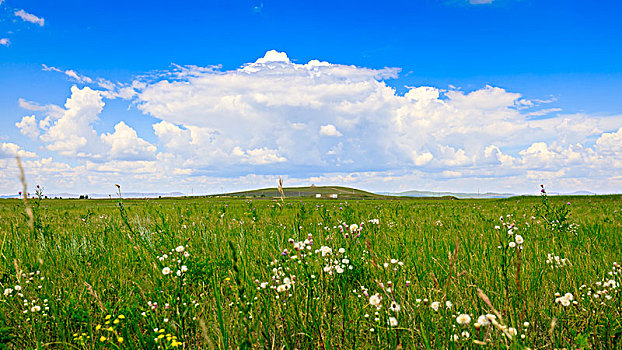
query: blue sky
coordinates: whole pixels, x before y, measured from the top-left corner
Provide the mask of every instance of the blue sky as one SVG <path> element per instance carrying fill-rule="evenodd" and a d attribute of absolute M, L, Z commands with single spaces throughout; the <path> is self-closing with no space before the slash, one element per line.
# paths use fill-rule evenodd
<path fill-rule="evenodd" d="M 276 176 L 284 175 L 288 184 L 341 184 L 379 191 L 415 189 L 534 192 L 541 181 L 561 191 L 590 190 L 605 194 L 620 189 L 622 164 L 622 63 L 622 6 L 617 2 L 485 0 L 352 2 L 316 1 L 308 3 L 277 1 L 109 1 L 105 2 L 61 1 L 52 2 L 3 0 L 0 9 L 0 165 L 10 170 L 0 175 L 0 193 L 13 193 L 18 187 L 12 155 L 21 152 L 32 182 L 42 183 L 50 192 L 111 192 L 110 184 L 121 182 L 132 191 L 175 191 L 204 193 L 272 185 Z"/>

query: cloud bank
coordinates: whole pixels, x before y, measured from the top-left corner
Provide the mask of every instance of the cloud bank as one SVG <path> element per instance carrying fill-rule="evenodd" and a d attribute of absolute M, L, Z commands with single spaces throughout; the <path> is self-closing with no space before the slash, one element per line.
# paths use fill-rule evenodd
<path fill-rule="evenodd" d="M 17 128 L 52 156 L 47 158 L 47 165 L 67 172 L 88 174 L 72 186 L 94 185 L 122 177 L 129 182 L 161 189 L 173 183 L 212 192 L 224 186 L 250 187 L 271 184 L 275 175 L 287 175 L 293 182 L 344 183 L 378 189 L 388 188 L 403 189 L 462 188 L 486 185 L 489 189 L 523 191 L 540 182 L 556 182 L 569 190 L 586 188 L 606 192 L 622 184 L 619 172 L 622 166 L 622 116 L 566 115 L 558 108 L 543 108 L 544 101 L 525 100 L 520 93 L 493 86 L 467 91 L 426 86 L 410 87 L 405 94 L 399 94 L 387 83 L 401 72 L 396 68 L 374 69 L 312 60 L 306 63 L 294 63 L 284 52 L 268 51 L 264 56 L 235 70 L 223 70 L 219 67 L 175 66 L 169 71 L 151 73 L 127 83 L 115 83 L 87 77 L 73 71 L 44 66 L 46 70 L 61 72 L 78 84 L 72 88 L 64 106 L 43 106 L 22 99 L 19 104 L 30 112 L 15 123 Z M 139 135 L 130 119 L 116 123 L 112 132 L 98 132 L 97 125 L 108 100 L 126 99 L 147 118 L 153 119 L 151 135 Z M 0 188 L 7 188 L 11 180 L 0 178 Z"/>

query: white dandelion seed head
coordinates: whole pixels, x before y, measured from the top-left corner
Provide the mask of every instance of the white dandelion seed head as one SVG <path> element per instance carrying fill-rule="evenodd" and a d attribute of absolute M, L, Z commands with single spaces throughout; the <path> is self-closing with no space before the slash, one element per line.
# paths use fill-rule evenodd
<path fill-rule="evenodd" d="M 440 306 L 440 302 L 436 301 L 431 303 L 431 307 L 434 311 L 438 311 L 438 310 Z"/>
<path fill-rule="evenodd" d="M 369 303 L 373 306 L 377 308 L 381 305 L 382 297 L 378 294 L 376 293 L 369 298 Z"/>
<path fill-rule="evenodd" d="M 480 315 L 478 318 L 477 323 L 481 325 L 482 326 L 486 326 L 490 324 L 490 322 L 486 315 Z"/>
<path fill-rule="evenodd" d="M 460 314 L 456 319 L 456 321 L 458 324 L 465 325 L 470 323 L 471 321 L 471 317 L 467 314 Z"/>

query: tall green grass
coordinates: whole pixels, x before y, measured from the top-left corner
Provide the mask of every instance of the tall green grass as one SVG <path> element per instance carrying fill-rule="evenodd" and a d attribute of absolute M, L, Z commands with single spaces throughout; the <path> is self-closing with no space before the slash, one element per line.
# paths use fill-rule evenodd
<path fill-rule="evenodd" d="M 35 216 L 31 228 L 21 200 L 0 201 L 0 285 L 5 294 L 0 295 L 0 347 L 89 349 L 210 348 L 320 349 L 475 348 L 596 348 L 613 349 L 622 347 L 621 305 L 616 262 L 622 261 L 622 204 L 620 195 L 591 197 L 525 197 L 495 200 L 395 201 L 259 200 L 208 199 L 114 200 L 29 200 Z M 462 313 L 471 316 L 467 324 L 456 322 Z M 552 220 L 564 217 L 565 225 L 551 225 Z M 493 314 L 498 313 L 493 323 L 486 316 L 477 323 L 481 315 Z M 525 242 L 510 248 L 518 234 Z M 554 255 L 567 260 L 565 265 L 555 262 Z"/>

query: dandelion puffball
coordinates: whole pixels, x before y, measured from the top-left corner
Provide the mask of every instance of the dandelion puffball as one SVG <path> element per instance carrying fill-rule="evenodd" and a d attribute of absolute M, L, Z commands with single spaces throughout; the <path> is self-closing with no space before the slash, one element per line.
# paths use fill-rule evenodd
<path fill-rule="evenodd" d="M 470 323 L 471 321 L 471 317 L 467 314 L 460 314 L 456 319 L 457 323 L 462 324 L 460 325 L 465 325 Z"/>

